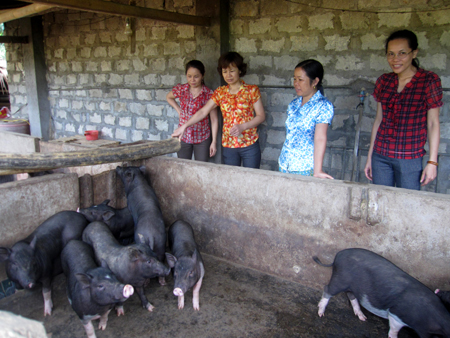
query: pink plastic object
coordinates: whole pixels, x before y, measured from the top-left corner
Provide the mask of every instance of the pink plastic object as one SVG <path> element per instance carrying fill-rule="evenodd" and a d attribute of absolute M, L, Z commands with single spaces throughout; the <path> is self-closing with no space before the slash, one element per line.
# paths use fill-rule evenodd
<path fill-rule="evenodd" d="M 96 130 L 88 130 L 83 134 L 86 136 L 86 140 L 90 141 L 94 140 L 98 140 L 98 136 L 99 132 Z"/>
<path fill-rule="evenodd" d="M 6 118 L 10 117 L 10 111 L 8 107 L 4 107 L 0 109 L 0 118 Z"/>

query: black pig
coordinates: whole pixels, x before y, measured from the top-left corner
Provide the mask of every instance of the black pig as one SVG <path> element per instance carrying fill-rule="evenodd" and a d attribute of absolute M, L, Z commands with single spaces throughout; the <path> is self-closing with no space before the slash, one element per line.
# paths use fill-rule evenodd
<path fill-rule="evenodd" d="M 333 272 L 329 284 L 325 286 L 322 298 L 319 303 L 319 316 L 323 316 L 328 302 L 331 297 L 341 292 L 346 292 L 351 302 L 354 312 L 360 319 L 365 322 L 366 318 L 361 310 L 359 304 L 377 316 L 388 319 L 390 327 L 389 338 L 396 338 L 401 328 L 407 326 L 415 330 L 421 338 L 430 337 L 450 337 L 450 314 L 437 296 L 427 287 L 403 271 L 391 262 L 379 255 L 364 249 L 351 248 L 337 252 L 333 264 L 323 265 L 317 257 L 312 257 L 321 266 L 333 266 Z"/>
<path fill-rule="evenodd" d="M 126 246 L 121 246 L 112 234 L 108 227 L 102 222 L 97 221 L 89 224 L 83 233 L 82 240 L 93 247 L 95 254 L 97 263 L 101 265 L 102 259 L 122 283 L 132 284 L 140 298 L 143 307 L 149 311 L 152 311 L 154 307 L 147 299 L 144 292 L 144 285 L 147 279 L 162 276 L 167 276 L 171 270 L 158 260 L 154 254 L 147 245 L 139 243 Z M 123 307 L 119 307 L 118 314 L 123 314 Z"/>
<path fill-rule="evenodd" d="M 120 283 L 116 277 L 103 261 L 101 268 L 97 266 L 94 260 L 94 253 L 92 247 L 86 243 L 78 240 L 72 240 L 66 245 L 61 254 L 61 259 L 62 267 L 67 279 L 67 291 L 68 297 L 73 309 L 80 319 L 89 338 L 96 338 L 92 320 L 100 318 L 99 329 L 105 330 L 107 323 L 109 313 L 115 304 L 123 302 L 133 294 L 134 290 L 132 286 Z"/>
<path fill-rule="evenodd" d="M 25 289 L 31 289 L 35 287 L 37 283 L 42 283 L 42 289 L 44 301 L 44 315 L 51 315 L 53 305 L 51 297 L 51 283 L 53 276 L 62 272 L 59 259 L 62 250 L 67 243 L 73 239 L 80 239 L 84 229 L 88 223 L 84 216 L 74 211 L 63 211 L 53 215 L 36 228 L 34 232 L 24 239 L 16 243 L 11 249 L 5 248 L 0 248 L 0 261 L 6 261 L 6 272 L 9 278 L 19 286 Z"/>
<path fill-rule="evenodd" d="M 174 295 L 178 297 L 178 308 L 181 309 L 184 307 L 184 296 L 187 291 L 193 287 L 193 308 L 199 311 L 199 293 L 205 272 L 202 258 L 194 238 L 194 234 L 191 225 L 184 221 L 178 220 L 173 223 L 169 229 L 169 243 L 173 255 L 166 252 L 166 256 L 169 266 L 174 269 Z"/>
<path fill-rule="evenodd" d="M 107 204 L 111 201 L 107 199 L 100 204 L 92 206 L 88 208 L 79 209 L 78 211 L 86 217 L 89 222 L 100 221 L 104 222 L 110 229 L 113 235 L 118 239 L 122 239 L 134 236 L 134 221 L 132 216 L 130 210 L 126 207 L 122 209 L 117 209 L 110 206 Z"/>
<path fill-rule="evenodd" d="M 158 199 L 153 189 L 147 181 L 145 177 L 145 167 L 122 167 L 118 166 L 116 169 L 117 174 L 121 177 L 127 197 L 127 205 L 133 217 L 135 226 L 135 243 L 145 243 L 155 252 L 158 259 L 163 262 L 165 257 L 166 233 L 164 222 Z M 165 285 L 165 280 L 163 276 L 159 280 L 161 285 Z"/>
<path fill-rule="evenodd" d="M 449 312 L 450 310 L 450 291 L 444 291 L 437 289 L 436 288 L 435 293 L 441 300 L 447 309 Z"/>

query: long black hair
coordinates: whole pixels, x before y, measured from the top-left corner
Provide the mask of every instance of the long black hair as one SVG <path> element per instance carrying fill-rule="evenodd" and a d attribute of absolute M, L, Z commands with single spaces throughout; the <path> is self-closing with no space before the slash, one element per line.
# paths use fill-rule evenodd
<path fill-rule="evenodd" d="M 408 42 L 408 46 L 414 51 L 418 49 L 418 41 L 417 37 L 415 33 L 409 30 L 400 30 L 395 32 L 394 32 L 386 39 L 385 46 L 385 51 L 387 54 L 388 44 L 389 42 L 393 40 L 400 39 L 406 39 Z M 420 68 L 420 64 L 418 59 L 417 57 L 412 60 L 412 65 L 417 68 Z"/>
<path fill-rule="evenodd" d="M 322 65 L 319 61 L 313 59 L 309 59 L 301 62 L 295 67 L 295 69 L 299 68 L 303 69 L 310 80 L 311 84 L 313 80 L 317 78 L 319 79 L 319 81 L 317 85 L 317 88 L 321 93 L 323 96 L 324 94 L 322 82 L 324 74 L 324 69 Z"/>

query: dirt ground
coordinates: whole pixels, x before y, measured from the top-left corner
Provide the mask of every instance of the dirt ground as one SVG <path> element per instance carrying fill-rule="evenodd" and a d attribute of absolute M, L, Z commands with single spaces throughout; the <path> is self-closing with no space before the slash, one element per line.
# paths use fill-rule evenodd
<path fill-rule="evenodd" d="M 124 303 L 125 316 L 117 317 L 113 310 L 109 316 L 108 326 L 105 331 L 98 330 L 98 321 L 93 322 L 98 338 L 127 337 L 181 338 L 253 337 L 264 338 L 268 337 L 337 338 L 343 337 L 356 338 L 372 338 L 387 337 L 389 328 L 387 320 L 375 316 L 362 309 L 367 317 L 366 322 L 361 322 L 355 315 L 344 293 L 332 298 L 322 319 L 317 314 L 317 305 L 321 297 L 321 292 L 304 286 L 223 261 L 211 256 L 203 255 L 206 273 L 200 293 L 200 311 L 194 311 L 192 307 L 192 290 L 185 297 L 185 309 L 177 310 L 177 298 L 172 293 L 173 281 L 170 276 L 167 286 L 160 286 L 155 279 L 146 289 L 147 298 L 156 307 L 151 314 L 142 308 L 136 294 Z M 54 281 L 53 288 L 53 299 L 54 307 L 52 316 L 43 317 L 43 301 L 40 289 L 32 291 L 18 291 L 13 295 L 0 300 L 0 309 L 43 322 L 50 338 L 86 337 L 84 328 L 66 298 L 64 275 L 58 275 Z M 402 328 L 398 338 L 419 338 L 410 328 Z"/>

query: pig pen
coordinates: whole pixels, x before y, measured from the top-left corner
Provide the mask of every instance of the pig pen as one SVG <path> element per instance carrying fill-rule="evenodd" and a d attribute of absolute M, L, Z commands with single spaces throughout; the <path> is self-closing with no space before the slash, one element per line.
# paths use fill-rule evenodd
<path fill-rule="evenodd" d="M 365 323 L 358 320 L 344 294 L 332 298 L 322 319 L 317 316 L 317 309 L 323 287 L 329 280 L 331 269 L 317 265 L 310 257 L 317 255 L 325 262 L 331 262 L 336 252 L 348 247 L 361 247 L 379 253 L 431 288 L 449 289 L 449 253 L 448 244 L 449 232 L 446 222 L 450 216 L 448 196 L 339 181 L 328 181 L 273 172 L 182 160 L 165 157 L 159 157 L 128 165 L 145 165 L 152 184 L 159 199 L 167 227 L 176 219 L 184 219 L 192 225 L 204 259 L 206 272 L 200 295 L 200 312 L 192 309 L 192 290 L 186 294 L 184 310 L 177 310 L 177 299 L 172 293 L 173 279 L 169 278 L 167 287 L 152 280 L 145 293 L 156 309 L 151 313 L 143 310 L 136 294 L 124 303 L 125 317 L 118 317 L 111 311 L 106 331 L 95 330 L 98 337 L 374 337 L 386 337 L 389 329 L 388 321 L 372 315 L 363 309 L 368 318 Z M 109 198 L 116 207 L 124 207 L 126 203 L 122 185 L 113 170 L 96 175 L 56 174 L 0 185 L 2 224 L 1 246 L 9 246 L 29 233 L 42 221 L 57 211 L 100 203 Z M 65 277 L 59 274 L 53 284 L 53 314 L 44 318 L 41 290 L 21 291 L 0 300 L 0 309 L 43 322 L 50 337 L 85 337 L 84 329 L 69 304 L 65 292 Z M 418 337 L 411 329 L 403 328 L 398 337 Z M 0 276 L 4 276 L 4 267 L 0 266 Z"/>

